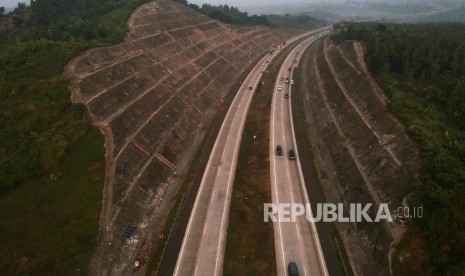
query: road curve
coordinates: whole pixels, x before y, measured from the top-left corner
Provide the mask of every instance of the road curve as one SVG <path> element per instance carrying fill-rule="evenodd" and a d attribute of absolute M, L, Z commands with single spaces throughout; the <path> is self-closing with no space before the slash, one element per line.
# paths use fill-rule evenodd
<path fill-rule="evenodd" d="M 287 78 L 292 79 L 292 71 L 299 61 L 305 49 L 316 40 L 318 36 L 311 36 L 293 49 L 284 62 L 281 68 L 275 84 L 271 110 L 270 135 L 270 157 L 272 200 L 274 204 L 283 203 L 300 203 L 305 204 L 310 203 L 304 181 L 299 159 L 293 127 L 291 104 L 291 84 L 287 84 L 280 78 Z M 289 262 L 296 262 L 301 275 L 329 275 L 314 222 L 308 222 L 303 215 L 294 222 L 274 222 L 274 228 L 275 246 L 278 275 L 287 275 L 287 266 Z M 289 160 L 288 153 L 290 149 L 295 150 L 297 160 Z M 277 145 L 281 145 L 284 153 L 282 156 L 276 156 L 275 151 Z M 278 91 L 278 86 L 282 86 L 282 90 Z M 284 94 L 289 95 L 287 99 Z"/>
<path fill-rule="evenodd" d="M 260 80 L 262 71 L 266 69 L 270 61 L 275 57 L 276 52 L 261 59 L 249 74 L 239 90 L 224 120 L 208 161 L 192 211 L 173 275 L 223 275 L 223 264 L 230 202 L 241 138 L 248 110 L 255 90 Z M 306 33 L 285 41 L 287 45 L 310 34 Z"/>

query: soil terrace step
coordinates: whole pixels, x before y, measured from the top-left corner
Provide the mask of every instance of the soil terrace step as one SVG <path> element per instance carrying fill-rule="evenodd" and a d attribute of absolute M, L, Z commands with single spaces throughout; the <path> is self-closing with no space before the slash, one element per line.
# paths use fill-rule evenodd
<path fill-rule="evenodd" d="M 130 31 L 123 44 L 90 50 L 72 60 L 64 71 L 71 81 L 72 102 L 84 103 L 93 123 L 101 128 L 105 134 L 107 154 L 107 172 L 102 219 L 101 253 L 94 256 L 109 275 L 111 268 L 119 267 L 127 258 L 128 250 L 115 257 L 111 252 L 120 250 L 126 241 L 119 241 L 122 225 L 135 225 L 143 238 L 162 224 L 150 220 L 158 215 L 153 208 L 163 208 L 163 193 L 172 185 L 179 185 L 204 135 L 205 130 L 210 124 L 220 102 L 236 83 L 239 76 L 254 60 L 265 53 L 267 49 L 279 43 L 280 39 L 266 27 L 250 27 L 226 25 L 211 19 L 177 2 L 168 0 L 158 0 L 139 7 L 129 18 L 128 27 Z M 150 222 L 152 226 L 149 231 L 147 227 Z M 137 243 L 128 245 L 137 247 Z"/>
<path fill-rule="evenodd" d="M 413 191 L 417 182 L 415 176 L 418 171 L 418 156 L 412 144 L 398 123 L 391 116 L 373 86 L 369 81 L 370 77 L 359 65 L 360 56 L 356 52 L 352 43 L 339 46 L 333 45 L 328 41 L 324 42 L 320 41 L 312 48 L 302 70 L 305 75 L 302 94 L 304 101 L 308 131 L 315 162 L 327 201 L 335 203 L 341 202 L 350 203 L 372 203 L 376 206 L 381 203 L 389 204 L 391 211 L 400 206 L 405 196 Z M 402 232 L 400 224 L 372 223 L 361 222 L 352 224 L 336 224 L 352 265 L 357 273 L 367 275 L 388 274 L 389 270 L 388 258 L 392 243 L 400 237 Z M 401 162 L 400 166 L 392 157 L 393 151 Z M 415 159 L 417 164 L 413 165 Z"/>

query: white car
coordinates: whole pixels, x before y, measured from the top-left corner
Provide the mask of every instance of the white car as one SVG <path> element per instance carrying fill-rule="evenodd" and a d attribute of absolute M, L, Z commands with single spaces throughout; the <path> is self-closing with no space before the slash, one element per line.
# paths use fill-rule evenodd
<path fill-rule="evenodd" d="M 295 83 L 294 82 L 292 79 L 290 82 L 291 85 Z"/>
<path fill-rule="evenodd" d="M 282 89 L 282 86 L 280 84 L 277 89 L 279 91 L 283 90 Z"/>
<path fill-rule="evenodd" d="M 282 71 L 285 72 L 288 70 L 285 68 L 284 67 Z"/>

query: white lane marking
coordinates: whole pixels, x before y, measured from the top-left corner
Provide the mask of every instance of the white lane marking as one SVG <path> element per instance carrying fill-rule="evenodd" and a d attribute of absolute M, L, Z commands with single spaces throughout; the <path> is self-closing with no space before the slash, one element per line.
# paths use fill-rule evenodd
<path fill-rule="evenodd" d="M 248 112 L 242 113 L 244 114 L 239 114 L 241 121 L 240 127 L 238 133 L 234 149 L 233 159 L 231 163 L 231 167 L 228 179 L 228 184 L 226 192 L 226 196 L 223 208 L 219 240 L 218 243 L 216 260 L 215 269 L 215 274 L 213 275 L 218 275 L 218 267 L 221 249 L 224 244 L 221 242 L 223 239 L 225 220 L 229 214 L 230 193 L 232 192 L 232 183 L 234 180 L 235 174 L 232 169 L 237 162 L 238 155 L 243 133 Z M 253 93 L 251 93 L 242 101 L 247 101 L 247 105 L 244 110 L 248 110 L 251 104 Z M 260 80 L 260 76 L 254 76 L 256 77 L 255 81 L 252 81 L 256 86 Z M 254 73 L 257 75 L 257 72 Z"/>
<path fill-rule="evenodd" d="M 313 232 L 313 237 L 316 242 L 319 256 L 320 264 L 322 266 L 324 275 L 328 275 L 328 273 L 321 246 L 316 226 L 313 220 L 310 222 Z M 302 191 L 304 195 L 305 203 L 310 203 L 306 187 L 304 183 L 304 179 L 301 165 L 300 160 L 296 158 L 300 181 Z M 297 145 L 296 140 L 294 127 L 293 123 L 292 108 L 291 101 L 289 101 L 289 112 L 291 121 L 290 123 L 291 127 L 291 131 L 294 145 Z M 292 96 L 292 86 L 289 89 L 289 100 Z M 309 209 L 311 217 L 313 217 L 313 213 L 311 207 Z M 297 150 L 296 151 L 296 155 L 299 156 Z M 291 75 L 294 73 L 292 69 Z"/>
<path fill-rule="evenodd" d="M 275 144 L 275 134 L 277 137 L 277 134 L 275 130 L 275 117 L 277 116 L 277 112 L 276 111 L 278 103 L 276 98 L 278 93 L 273 93 L 272 108 L 272 114 L 273 112 L 272 121 L 272 147 L 270 148 L 274 148 Z M 284 248 L 284 244 L 282 236 L 282 228 L 281 223 L 278 219 L 278 224 L 279 226 L 278 231 L 280 239 L 281 248 L 283 261 L 283 270 L 285 274 L 286 268 L 285 253 Z M 272 184 L 276 184 L 275 185 L 276 200 L 278 205 L 279 203 L 279 194 L 277 189 L 276 176 L 276 163 L 274 157 L 271 158 L 273 165 L 273 169 L 274 183 L 272 180 Z M 278 80 L 279 82 L 278 78 L 275 83 L 275 86 L 273 91 L 276 91 L 276 87 L 278 86 Z M 281 72 L 285 66 L 286 62 L 284 62 L 280 69 Z M 281 108 L 281 118 L 283 112 Z M 292 54 L 288 55 L 287 59 L 290 59 L 288 57 Z M 281 93 L 278 94 L 282 97 Z M 284 121 L 282 117 L 282 122 Z M 281 102 L 283 101 L 281 98 Z M 284 147 L 285 143 L 283 143 Z M 295 52 L 295 47 L 294 50 Z M 291 195 L 292 197 L 292 192 Z"/>
<path fill-rule="evenodd" d="M 182 247 L 178 259 L 175 270 L 175 275 L 177 275 L 179 270 L 180 263 L 182 263 L 183 256 L 187 241 L 187 236 L 189 235 L 191 226 L 192 226 L 192 222 L 194 217 L 197 212 L 197 205 L 199 201 L 199 196 L 204 188 L 206 176 L 207 172 L 209 171 L 213 154 L 212 154 L 209 159 L 205 174 L 203 176 L 199 191 L 195 201 L 193 211 L 190 218 L 185 236 L 184 237 Z M 288 45 L 292 41 L 294 41 L 308 34 L 304 34 L 288 41 Z M 235 104 L 240 101 L 239 97 L 235 97 L 235 98 L 231 106 Z M 221 134 L 224 130 L 226 118 L 222 124 L 220 131 Z M 216 150 L 218 141 L 218 138 L 215 142 L 212 152 Z M 250 79 L 253 74 L 249 74 L 244 82 L 245 83 Z M 240 88 L 239 92 L 245 91 L 246 84 Z M 227 117 L 228 119 L 231 113 L 231 107 L 228 111 Z M 261 61 L 266 58 L 266 54 Z M 257 63 L 256 68 L 260 67 Z M 218 265 L 217 263 L 215 270 L 215 272 Z M 273 59 L 276 55 L 272 55 Z M 223 223 L 222 226 L 223 228 Z"/>
<path fill-rule="evenodd" d="M 281 133 L 284 146 L 285 145 L 289 148 L 289 144 L 287 140 L 287 136 L 288 132 L 285 125 L 285 107 L 286 105 L 285 100 L 281 99 L 281 114 L 280 114 L 282 119 L 281 122 Z M 293 188 L 294 184 L 290 182 L 292 179 L 290 175 L 290 169 L 289 160 L 285 160 L 285 164 L 287 180 L 288 180 L 287 186 L 290 187 L 290 191 L 291 203 L 295 203 L 294 196 L 294 190 Z M 292 222 L 295 226 L 295 230 L 297 234 L 298 240 L 301 240 L 297 221 L 296 222 Z M 286 66 L 286 63 L 282 64 Z M 291 89 L 288 89 L 288 93 L 289 91 Z"/>
<path fill-rule="evenodd" d="M 276 80 L 275 85 L 273 91 L 272 105 L 271 130 L 272 128 L 271 141 L 272 146 L 269 148 L 274 149 L 275 145 L 276 132 L 275 127 L 275 117 L 277 116 L 276 111 L 275 113 L 277 103 L 276 102 L 277 92 L 273 92 L 277 90 L 278 83 Z M 271 183 L 274 188 L 276 200 L 276 204 L 279 204 L 279 195 L 277 187 L 277 178 L 276 161 L 274 156 L 272 156 L 271 161 L 273 168 L 273 172 L 272 176 L 273 176 Z M 280 240 L 281 252 L 283 268 L 284 274 L 286 270 L 284 246 L 282 235 L 281 223 L 279 219 L 278 222 L 278 235 Z"/>
<path fill-rule="evenodd" d="M 277 116 L 277 112 L 276 111 L 278 103 L 276 98 L 278 94 L 282 97 L 281 93 L 277 93 L 277 87 L 279 84 L 279 73 L 277 79 L 276 79 L 274 88 L 273 90 L 272 105 L 271 128 L 271 141 L 270 152 L 271 158 L 270 158 L 273 168 L 272 180 L 271 183 L 274 187 L 276 199 L 276 204 L 279 204 L 279 197 L 277 181 L 276 182 L 277 176 L 276 161 L 273 155 L 273 150 L 276 145 L 275 142 L 277 134 L 275 129 L 276 125 L 275 120 Z M 280 240 L 282 260 L 283 262 L 283 270 L 286 274 L 286 264 L 285 257 L 284 244 L 282 234 L 282 230 L 281 221 L 278 220 L 278 235 Z M 284 67 L 284 62 L 279 71 L 281 72 Z M 289 53 L 288 58 L 292 55 Z M 297 46 L 293 51 L 296 51 Z M 285 145 L 283 142 L 283 146 Z M 286 162 L 286 160 L 283 161 Z"/>
<path fill-rule="evenodd" d="M 203 233 L 203 237 L 205 237 L 206 230 L 208 225 L 208 222 L 206 222 L 204 226 Z"/>
<path fill-rule="evenodd" d="M 197 207 L 200 201 L 200 196 L 204 188 L 206 179 L 211 167 L 212 160 L 214 159 L 214 153 L 218 147 L 219 139 L 216 139 L 210 156 L 199 188 L 190 218 L 188 224 L 183 240 L 183 241 L 174 272 L 174 275 L 178 275 L 179 270 L 182 262 L 187 241 L 195 215 L 197 212 Z M 237 104 L 240 100 L 242 94 L 238 93 L 234 99 L 231 105 L 225 118 L 222 123 L 218 136 L 219 138 L 226 128 L 226 123 L 229 117 L 233 116 L 231 112 L 231 107 Z M 244 91 L 253 74 L 249 74 L 245 80 L 242 86 L 240 87 L 238 92 Z M 265 55 L 262 60 L 266 58 Z"/>
<path fill-rule="evenodd" d="M 275 118 L 277 115 L 276 106 L 277 104 L 275 98 L 276 100 L 276 93 L 274 93 L 273 98 L 273 102 L 272 109 L 273 113 L 272 120 L 272 132 L 273 130 L 272 139 L 272 147 L 270 148 L 274 148 L 275 144 L 274 142 L 275 140 Z M 281 232 L 281 226 L 279 221 L 279 226 L 278 230 L 281 242 L 281 248 L 283 256 L 282 255 L 283 259 L 284 271 L 286 271 L 284 250 Z M 274 184 L 276 184 L 276 163 L 274 158 L 272 157 L 271 159 L 273 163 L 274 173 L 273 172 L 274 179 L 271 179 L 275 182 Z M 277 184 L 275 187 L 276 191 L 277 203 L 279 203 L 279 196 L 277 190 Z M 297 222 L 296 225 L 296 230 L 299 238 L 300 240 L 299 228 Z M 280 72 L 286 63 L 287 65 L 287 60 L 289 60 L 291 55 L 289 55 L 283 65 L 280 69 Z M 288 170 L 287 169 L 288 178 L 289 180 L 289 166 L 287 166 Z M 313 40 L 306 45 L 304 46 L 306 47 L 312 43 L 313 43 Z M 291 198 L 294 203 L 293 195 L 292 191 L 291 193 Z M 282 129 L 284 129 L 283 125 L 284 119 L 283 117 L 282 119 Z M 305 47 L 303 46 L 299 48 L 300 50 Z M 287 144 L 284 141 L 283 145 Z M 277 83 L 275 85 L 275 89 L 276 91 L 276 87 Z M 290 106 L 290 99 L 288 102 Z M 285 135 L 284 134 L 283 139 L 285 139 Z M 326 269 L 325 265 L 323 269 Z M 288 161 L 286 164 L 289 165 Z M 284 102 L 282 98 L 281 100 L 283 102 Z M 293 50 L 296 51 L 296 48 Z M 290 86 L 288 89 L 289 89 L 290 92 Z M 282 132 L 283 135 L 285 132 Z M 292 134 L 294 135 L 294 131 Z M 295 141 L 295 137 L 292 138 L 294 138 Z M 292 77 L 292 72 L 291 75 Z M 273 185 L 273 181 L 272 182 Z"/>

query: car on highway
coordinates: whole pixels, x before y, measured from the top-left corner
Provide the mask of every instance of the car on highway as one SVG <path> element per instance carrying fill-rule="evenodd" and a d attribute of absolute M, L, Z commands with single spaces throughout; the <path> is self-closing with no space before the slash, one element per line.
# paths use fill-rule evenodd
<path fill-rule="evenodd" d="M 294 160 L 296 159 L 296 155 L 294 150 L 292 149 L 290 149 L 288 153 L 288 156 L 289 160 Z"/>
<path fill-rule="evenodd" d="M 294 262 L 289 262 L 288 267 L 288 275 L 291 276 L 296 276 L 300 275 L 298 273 L 298 268 L 296 263 Z"/>
<path fill-rule="evenodd" d="M 282 71 L 285 72 L 288 70 L 285 68 L 284 67 Z"/>
<path fill-rule="evenodd" d="M 276 155 L 283 155 L 283 151 L 281 145 L 277 145 L 276 148 Z"/>
<path fill-rule="evenodd" d="M 290 82 L 291 85 L 295 83 L 294 82 L 292 79 Z"/>
<path fill-rule="evenodd" d="M 249 90 L 253 90 L 253 86 L 249 86 L 248 89 Z"/>
<path fill-rule="evenodd" d="M 284 81 L 284 77 L 280 77 L 280 81 Z"/>
<path fill-rule="evenodd" d="M 282 89 L 282 86 L 280 84 L 277 89 L 279 91 L 283 90 Z"/>
<path fill-rule="evenodd" d="M 288 99 L 289 98 L 289 94 L 287 92 L 284 96 L 284 98 Z"/>
<path fill-rule="evenodd" d="M 289 78 L 285 78 L 285 83 L 288 84 L 289 82 Z"/>

